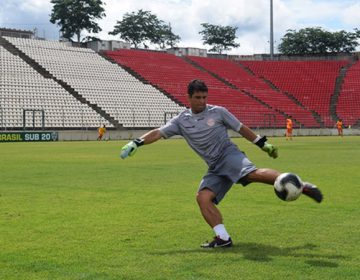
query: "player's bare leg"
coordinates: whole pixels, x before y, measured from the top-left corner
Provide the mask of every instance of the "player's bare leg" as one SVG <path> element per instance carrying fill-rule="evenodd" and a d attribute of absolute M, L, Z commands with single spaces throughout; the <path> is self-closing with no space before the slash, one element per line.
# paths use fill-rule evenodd
<path fill-rule="evenodd" d="M 273 185 L 276 179 L 281 173 L 275 170 L 266 168 L 260 168 L 248 174 L 248 175 L 244 178 L 250 182 L 257 182 Z"/>
<path fill-rule="evenodd" d="M 293 140 L 292 137 L 292 131 L 291 130 L 287 130 L 286 133 L 286 140 Z"/>
<path fill-rule="evenodd" d="M 215 195 L 211 190 L 207 189 L 203 189 L 197 193 L 197 202 L 200 208 L 201 213 L 205 220 L 215 232 L 216 235 L 213 241 L 202 244 L 201 247 L 205 248 L 224 247 L 228 247 L 232 246 L 232 241 L 223 224 L 222 216 L 220 212 L 213 202 Z"/>
<path fill-rule="evenodd" d="M 215 194 L 211 191 L 208 189 L 204 189 L 197 193 L 197 197 L 196 198 L 202 215 L 206 221 L 212 228 L 219 224 L 222 224 L 222 216 L 220 212 L 214 204 L 213 201 L 214 197 L 215 199 Z"/>

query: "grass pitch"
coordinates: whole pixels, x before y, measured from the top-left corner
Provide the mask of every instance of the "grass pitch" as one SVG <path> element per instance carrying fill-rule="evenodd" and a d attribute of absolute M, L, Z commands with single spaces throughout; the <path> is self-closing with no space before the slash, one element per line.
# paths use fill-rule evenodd
<path fill-rule="evenodd" d="M 303 180 L 313 182 L 321 188 L 325 196 L 323 204 L 317 204 L 304 196 L 294 202 L 283 202 L 276 197 L 271 186 L 253 184 L 248 187 L 234 186 L 219 206 L 223 214 L 225 224 L 235 244 L 231 249 L 205 250 L 199 247 L 200 243 L 213 237 L 213 232 L 202 219 L 195 200 L 195 194 L 199 183 L 206 170 L 205 164 L 190 149 L 183 140 L 163 140 L 148 146 L 141 147 L 134 157 L 124 160 L 117 158 L 124 141 L 96 142 L 13 143 L 0 143 L 0 279 L 228 279 L 360 279 L 360 169 L 360 137 L 298 137 L 291 142 L 281 138 L 271 138 L 271 142 L 279 146 L 280 158 L 273 160 L 255 146 L 242 139 L 233 139 L 258 167 L 266 167 L 299 174 Z"/>

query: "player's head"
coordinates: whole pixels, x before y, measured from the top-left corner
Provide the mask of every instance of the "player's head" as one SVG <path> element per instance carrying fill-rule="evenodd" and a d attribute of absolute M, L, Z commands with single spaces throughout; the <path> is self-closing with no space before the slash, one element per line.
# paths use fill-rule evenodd
<path fill-rule="evenodd" d="M 188 96 L 191 97 L 196 92 L 208 92 L 208 88 L 207 86 L 202 80 L 194 79 L 188 85 Z"/>
<path fill-rule="evenodd" d="M 199 113 L 203 111 L 206 107 L 208 94 L 208 89 L 206 85 L 203 81 L 199 80 L 193 80 L 189 83 L 188 88 L 188 98 L 190 106 L 191 109 L 193 113 Z"/>

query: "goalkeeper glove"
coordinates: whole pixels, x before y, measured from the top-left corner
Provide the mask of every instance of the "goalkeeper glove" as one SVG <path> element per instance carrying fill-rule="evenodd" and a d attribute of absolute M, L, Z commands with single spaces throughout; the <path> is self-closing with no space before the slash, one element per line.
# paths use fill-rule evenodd
<path fill-rule="evenodd" d="M 271 157 L 273 158 L 277 158 L 278 156 L 278 148 L 269 143 L 265 142 L 267 141 L 267 138 L 265 136 L 261 137 L 258 135 L 256 139 L 255 139 L 253 143 L 259 147 L 264 151 Z"/>
<path fill-rule="evenodd" d="M 129 156 L 133 156 L 135 153 L 138 147 L 142 146 L 144 144 L 144 140 L 142 139 L 136 139 L 132 141 L 123 146 L 121 152 L 120 156 L 123 160 L 124 159 Z"/>

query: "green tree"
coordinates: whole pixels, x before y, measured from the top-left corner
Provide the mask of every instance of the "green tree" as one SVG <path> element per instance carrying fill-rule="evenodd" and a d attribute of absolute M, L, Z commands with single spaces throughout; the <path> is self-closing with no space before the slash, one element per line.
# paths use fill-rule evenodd
<path fill-rule="evenodd" d="M 54 4 L 50 17 L 50 22 L 56 24 L 60 26 L 60 30 L 65 38 L 71 39 L 75 34 L 77 37 L 77 42 L 80 43 L 81 33 L 82 30 L 86 30 L 90 33 L 97 33 L 102 30 L 96 22 L 96 20 L 101 19 L 105 16 L 103 5 L 105 4 L 100 0 L 51 0 L 51 3 Z"/>
<path fill-rule="evenodd" d="M 145 11 L 140 9 L 136 12 L 126 13 L 121 21 L 117 21 L 113 31 L 109 32 L 110 35 L 118 35 L 124 40 L 131 43 L 135 48 L 138 48 L 139 44 L 143 43 L 148 42 L 155 44 L 159 44 L 161 48 L 165 48 L 166 45 L 176 44 L 180 39 L 180 37 L 172 32 L 170 24 L 167 25 L 155 15 L 149 11 Z"/>
<path fill-rule="evenodd" d="M 214 25 L 207 23 L 203 23 L 200 25 L 204 28 L 198 33 L 202 35 L 202 39 L 205 44 L 212 46 L 212 48 L 208 51 L 212 52 L 216 52 L 221 54 L 224 51 L 229 50 L 233 47 L 238 47 L 241 45 L 235 42 L 236 37 L 236 33 L 237 27 Z"/>
<path fill-rule="evenodd" d="M 172 30 L 171 24 L 166 24 L 163 22 L 161 22 L 156 33 L 156 36 L 153 38 L 152 43 L 159 44 L 160 48 L 165 50 L 166 46 L 168 46 L 172 47 L 176 46 L 177 43 L 180 42 L 181 37 L 173 33 Z"/>
<path fill-rule="evenodd" d="M 281 40 L 282 41 L 278 48 L 281 53 L 289 55 L 302 54 L 321 54 L 343 52 L 349 52 L 354 51 L 359 44 L 357 40 L 360 36 L 359 32 L 356 29 L 355 32 L 347 32 L 343 30 L 336 32 L 331 32 L 324 30 L 320 27 L 300 29 L 299 31 L 293 30 L 287 30 L 287 32 Z"/>
<path fill-rule="evenodd" d="M 332 33 L 332 36 L 330 40 L 329 51 L 332 52 L 344 52 L 349 53 L 355 50 L 356 48 L 359 44 L 357 40 L 360 38 L 360 34 L 355 29 L 355 32 L 347 32 L 343 30 L 340 31 Z"/>

